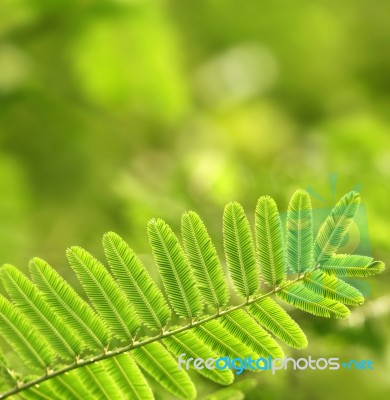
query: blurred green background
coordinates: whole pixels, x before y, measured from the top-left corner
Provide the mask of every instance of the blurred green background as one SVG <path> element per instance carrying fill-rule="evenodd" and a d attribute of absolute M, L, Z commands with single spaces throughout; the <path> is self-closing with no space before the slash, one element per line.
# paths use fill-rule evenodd
<path fill-rule="evenodd" d="M 161 0 L 0 0 L 0 263 L 10 262 L 23 269 L 33 255 L 49 260 L 72 284 L 76 281 L 66 264 L 64 250 L 77 243 L 102 258 L 101 237 L 108 229 L 120 233 L 152 265 L 145 227 L 149 218 L 158 216 L 166 220 L 178 232 L 181 212 L 192 208 L 203 217 L 217 245 L 221 248 L 221 218 L 224 204 L 232 200 L 241 201 L 251 218 L 258 196 L 268 193 L 275 198 L 283 212 L 294 189 L 312 187 L 319 195 L 313 198 L 314 207 L 330 207 L 336 198 L 355 187 L 360 187 L 366 209 L 372 256 L 389 264 L 390 228 L 388 221 L 390 182 L 390 3 L 385 0 L 305 1 Z M 390 317 L 389 272 L 369 280 L 368 303 L 355 311 L 347 322 L 328 321 L 293 312 L 309 336 L 309 349 L 295 354 L 287 349 L 287 355 L 372 359 L 375 371 L 292 372 L 256 375 L 257 388 L 247 390 L 247 399 L 278 398 L 323 400 L 328 398 L 383 399 L 390 391 Z M 200 397 L 219 388 L 197 378 Z"/>

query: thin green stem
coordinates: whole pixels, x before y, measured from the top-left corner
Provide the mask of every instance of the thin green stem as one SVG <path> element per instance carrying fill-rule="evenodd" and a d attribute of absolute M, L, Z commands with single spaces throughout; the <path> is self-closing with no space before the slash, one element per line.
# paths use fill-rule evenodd
<path fill-rule="evenodd" d="M 197 321 L 191 320 L 190 324 L 181 327 L 173 330 L 160 332 L 157 336 L 151 337 L 143 341 L 135 342 L 123 347 L 108 351 L 105 351 L 101 354 L 84 360 L 81 359 L 63 368 L 46 374 L 30 381 L 23 383 L 8 391 L 0 394 L 0 399 L 3 399 L 39 384 L 45 381 L 78 368 L 92 364 L 118 355 L 132 350 L 177 334 L 223 316 L 237 310 L 245 307 L 286 288 L 291 285 L 303 279 L 305 275 L 304 275 L 286 283 L 264 294 L 258 295 L 246 300 L 245 302 L 227 309 L 217 311 L 217 313 Z"/>

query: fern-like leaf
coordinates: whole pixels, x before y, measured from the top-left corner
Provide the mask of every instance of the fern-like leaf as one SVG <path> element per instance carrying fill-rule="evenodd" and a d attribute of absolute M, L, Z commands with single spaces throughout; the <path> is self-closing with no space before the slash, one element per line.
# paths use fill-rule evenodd
<path fill-rule="evenodd" d="M 354 287 L 341 280 L 334 276 L 331 276 L 318 270 L 307 274 L 303 280 L 303 284 L 312 291 L 322 296 L 348 305 L 357 306 L 363 304 L 364 298 L 362 294 Z"/>
<path fill-rule="evenodd" d="M 59 394 L 53 386 L 54 385 L 50 382 L 45 382 L 45 383 L 42 388 L 32 388 L 27 391 L 22 395 L 22 399 L 25 400 L 51 400 L 54 398 L 59 398 Z M 71 400 L 75 400 L 72 398 L 71 396 Z"/>
<path fill-rule="evenodd" d="M 111 334 L 106 325 L 95 313 L 85 301 L 79 297 L 75 291 L 48 263 L 43 260 L 38 258 L 34 258 L 30 262 L 29 266 L 31 275 L 34 282 L 40 290 L 45 300 L 60 318 L 70 327 L 75 331 L 83 342 L 84 346 L 93 350 L 102 351 L 107 345 L 111 338 Z"/>
<path fill-rule="evenodd" d="M 256 209 L 255 220 L 257 253 L 260 265 L 262 276 L 266 284 L 273 286 L 278 285 L 284 281 L 286 272 L 283 236 L 280 217 L 278 211 L 275 201 L 269 196 L 263 196 L 259 198 Z"/>
<path fill-rule="evenodd" d="M 92 394 L 91 387 L 91 383 L 89 382 L 88 386 L 80 379 L 78 375 L 78 371 L 72 371 L 72 373 L 65 374 L 57 377 L 48 382 L 52 383 L 55 390 L 58 394 L 58 399 L 69 399 L 73 398 L 79 400 L 83 400 L 89 398 L 91 398 Z"/>
<path fill-rule="evenodd" d="M 196 390 L 191 380 L 186 372 L 182 369 L 178 369 L 177 361 L 173 359 L 170 353 L 159 343 L 151 343 L 136 349 L 132 352 L 137 363 L 160 384 L 167 390 L 174 395 L 184 399 L 193 399 L 196 395 Z"/>
<path fill-rule="evenodd" d="M 206 303 L 218 309 L 227 304 L 229 298 L 229 294 L 226 282 L 221 265 L 219 261 L 217 253 L 205 226 L 197 213 L 191 211 L 183 214 L 181 222 L 181 227 L 184 245 L 189 262 L 193 270 L 198 283 L 199 289 Z"/>
<path fill-rule="evenodd" d="M 155 398 L 148 384 L 131 355 L 126 353 L 104 361 L 104 368 L 109 375 L 115 382 L 121 393 L 121 398 L 131 400 L 151 400 Z"/>
<path fill-rule="evenodd" d="M 380 261 L 375 261 L 370 257 L 355 255 L 335 255 L 320 265 L 320 269 L 325 272 L 329 274 L 336 275 L 342 277 L 361 277 L 361 278 L 378 274 L 384 271 L 384 263 Z"/>
<path fill-rule="evenodd" d="M 38 391 L 36 388 L 32 388 L 26 392 L 28 394 L 27 399 L 41 399 L 43 394 L 44 398 L 48 398 L 55 399 L 84 400 L 81 396 L 83 393 L 81 381 L 74 379 L 71 384 L 65 380 L 62 376 L 45 382 L 40 386 Z M 92 395 L 89 392 L 88 395 Z"/>
<path fill-rule="evenodd" d="M 97 364 L 96 367 L 92 366 L 87 366 L 82 369 L 77 369 L 56 377 L 49 381 L 44 382 L 40 387 L 40 392 L 48 393 L 50 396 L 51 390 L 54 390 L 57 395 L 50 398 L 53 399 L 73 399 L 75 398 L 79 400 L 99 398 L 110 400 L 107 396 L 110 393 L 120 397 L 121 394 L 114 379 L 111 375 L 109 370 L 105 367 L 110 360 L 105 361 Z M 104 376 L 104 381 L 100 382 L 95 374 L 100 376 Z M 46 388 L 46 383 L 52 384 L 51 388 Z M 108 386 L 107 390 L 101 387 L 102 384 Z"/>
<path fill-rule="evenodd" d="M 23 315 L 18 309 L 2 296 L 0 294 L 0 334 L 12 347 L 26 365 L 33 369 L 43 371 L 47 370 L 49 366 L 53 365 L 54 358 L 54 354 L 47 342 L 45 338 L 38 333 L 33 326 Z"/>
<path fill-rule="evenodd" d="M 352 191 L 341 198 L 332 210 L 330 214 L 322 225 L 315 240 L 314 253 L 315 262 L 319 265 L 334 255 L 340 245 L 354 218 L 358 210 L 360 203 L 360 194 L 354 191 Z"/>
<path fill-rule="evenodd" d="M 249 313 L 255 318 L 257 322 L 282 341 L 292 347 L 299 349 L 305 348 L 307 345 L 307 339 L 304 333 L 296 322 L 289 316 L 285 310 L 269 297 L 266 297 L 250 305 L 248 308 Z"/>
<path fill-rule="evenodd" d="M 300 274 L 312 268 L 313 266 L 313 220 L 310 196 L 305 190 L 297 190 L 292 197 L 288 207 L 287 220 L 287 233 L 286 246 L 288 267 L 291 272 Z"/>
<path fill-rule="evenodd" d="M 139 317 L 149 328 L 161 330 L 166 326 L 171 316 L 170 310 L 161 292 L 150 276 L 141 262 L 134 252 L 120 236 L 112 232 L 104 234 L 103 241 L 103 245 L 107 259 L 112 271 L 128 300 L 134 307 Z"/>
<path fill-rule="evenodd" d="M 214 352 L 189 330 L 163 339 L 163 344 L 178 358 L 181 354 L 185 354 L 187 360 L 201 358 L 205 360 L 209 358 L 217 359 L 218 355 Z M 234 376 L 230 370 L 221 370 L 204 368 L 202 369 L 195 369 L 198 373 L 215 382 L 223 385 L 227 385 L 233 382 Z M 193 368 L 193 363 L 190 367 Z"/>
<path fill-rule="evenodd" d="M 258 288 L 259 282 L 259 278 L 252 235 L 250 228 L 249 222 L 241 205 L 235 202 L 230 202 L 225 208 L 223 218 L 223 240 L 227 263 L 229 271 L 235 290 L 241 297 L 246 298 L 254 294 Z"/>
<path fill-rule="evenodd" d="M 299 282 L 289 286 L 289 287 L 278 292 L 277 296 L 288 303 L 304 311 L 312 314 L 318 316 L 330 318 L 330 317 L 341 318 L 347 318 L 350 314 L 349 309 L 343 304 L 333 300 L 327 299 L 313 292 Z"/>
<path fill-rule="evenodd" d="M 239 309 L 225 315 L 220 318 L 220 322 L 225 329 L 237 339 L 243 343 L 256 354 L 265 357 L 282 358 L 284 355 L 282 350 L 275 340 L 264 330 L 260 327 L 254 319 L 243 310 Z"/>
<path fill-rule="evenodd" d="M 122 340 L 131 341 L 140 326 L 139 320 L 132 306 L 105 267 L 89 253 L 80 247 L 74 246 L 67 250 L 67 257 L 72 268 L 75 272 L 83 286 L 90 300 L 100 315 L 107 324 L 115 336 Z"/>
<path fill-rule="evenodd" d="M 85 385 L 89 385 L 92 390 L 92 398 L 106 400 L 119 399 L 123 398 L 123 397 L 116 383 L 107 372 L 104 366 L 104 363 L 94 363 L 79 370 L 78 375 L 81 380 Z"/>
<path fill-rule="evenodd" d="M 165 222 L 160 219 L 152 219 L 148 225 L 148 233 L 154 256 L 162 278 L 163 283 L 169 299 L 174 309 L 179 316 L 185 318 L 192 319 L 200 314 L 203 306 L 193 273 L 188 264 L 185 258 L 184 253 L 176 237 L 169 226 Z"/>
<path fill-rule="evenodd" d="M 252 350 L 232 335 L 216 320 L 213 320 L 194 328 L 194 332 L 197 337 L 217 354 L 222 357 L 226 356 L 232 358 L 244 358 L 251 355 L 257 358 L 261 355 L 254 355 Z"/>
<path fill-rule="evenodd" d="M 40 332 L 47 340 L 53 351 L 65 359 L 74 359 L 82 352 L 82 343 L 77 334 L 72 328 L 66 327 L 65 323 L 59 318 L 55 314 L 44 301 L 36 286 L 23 274 L 16 268 L 11 265 L 4 265 L 0 271 L 0 277 L 5 288 L 16 306 L 20 309 L 23 314 Z"/>
<path fill-rule="evenodd" d="M 25 364 L 27 374 L 38 370 L 41 375 L 22 375 L 6 365 L 0 352 L 0 399 L 16 395 L 24 399 L 40 400 L 67 399 L 71 400 L 98 399 L 153 399 L 153 394 L 139 367 L 175 396 L 192 400 L 197 393 L 186 369 L 190 368 L 219 384 L 230 385 L 235 377 L 227 365 L 216 364 L 214 369 L 210 369 L 219 357 L 236 359 L 250 356 L 282 358 L 284 353 L 273 336 L 298 349 L 307 345 L 305 334 L 280 305 L 270 298 L 275 295 L 293 306 L 318 316 L 344 318 L 350 314 L 345 304 L 358 306 L 363 300 L 362 294 L 337 276 L 363 277 L 384 271 L 384 264 L 369 257 L 334 254 L 357 211 L 360 199 L 358 193 L 352 192 L 341 199 L 322 226 L 316 240 L 312 243 L 312 222 L 310 200 L 306 192 L 298 190 L 290 201 L 287 218 L 287 250 L 284 243 L 280 217 L 275 202 L 268 196 L 261 197 L 257 204 L 255 217 L 256 251 L 248 220 L 242 207 L 234 201 L 226 206 L 223 218 L 223 241 L 228 268 L 236 293 L 245 300 L 239 304 L 228 304 L 229 293 L 217 254 L 205 227 L 198 215 L 193 212 L 185 213 L 182 218 L 182 233 L 185 251 L 168 225 L 162 220 L 150 220 L 148 227 L 148 235 L 169 303 L 131 248 L 117 235 L 111 232 L 104 235 L 103 246 L 111 271 L 80 247 L 68 248 L 67 257 L 93 306 L 82 300 L 63 278 L 44 261 L 36 258 L 29 263 L 32 281 L 12 266 L 3 266 L 0 276 L 14 304 L 0 295 L 0 336 L 10 345 Z M 215 393 L 216 398 L 242 398 L 243 392 L 239 384 Z M 170 306 L 174 311 L 173 319 L 179 317 L 188 319 L 186 326 L 168 326 L 171 316 Z M 266 293 L 257 292 L 260 280 L 273 287 Z M 296 274 L 293 281 L 286 281 L 286 265 Z M 203 313 L 203 301 L 208 314 Z"/>

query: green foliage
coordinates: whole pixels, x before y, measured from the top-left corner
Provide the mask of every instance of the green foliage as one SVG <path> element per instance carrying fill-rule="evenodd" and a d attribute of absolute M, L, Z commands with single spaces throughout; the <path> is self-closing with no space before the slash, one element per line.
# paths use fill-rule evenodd
<path fill-rule="evenodd" d="M 12 304 L 2 296 L 0 296 L 0 332 L 3 337 L 13 348 L 27 366 L 33 369 L 38 370 L 45 371 L 49 366 L 53 364 L 54 359 L 54 355 L 45 338 L 41 336 L 33 326 L 21 312 Z"/>
<path fill-rule="evenodd" d="M 184 353 L 187 359 L 229 357 L 283 357 L 283 351 L 274 337 L 295 348 L 301 349 L 307 345 L 307 339 L 299 326 L 271 296 L 275 295 L 280 299 L 302 310 L 321 317 L 347 318 L 350 310 L 344 305 L 360 306 L 364 299 L 359 291 L 339 278 L 345 276 L 366 277 L 383 271 L 384 264 L 366 256 L 334 254 L 356 213 L 360 197 L 354 191 L 342 198 L 332 211 L 313 241 L 311 205 L 308 194 L 301 190 L 295 193 L 289 205 L 285 239 L 276 203 L 268 196 L 261 197 L 257 203 L 255 219 L 256 251 L 253 241 L 251 229 L 243 208 L 236 202 L 227 204 L 223 217 L 223 242 L 229 274 L 236 294 L 245 300 L 239 304 L 228 304 L 229 292 L 216 250 L 200 217 L 192 211 L 182 216 L 183 249 L 169 226 L 159 218 L 150 221 L 148 227 L 149 239 L 169 303 L 136 255 L 124 240 L 112 231 L 103 236 L 103 246 L 110 270 L 79 246 L 66 250 L 69 263 L 89 298 L 91 305 L 82 300 L 71 286 L 45 261 L 35 258 L 30 262 L 31 281 L 15 267 L 5 264 L 0 271 L 1 280 L 12 302 L 0 295 L 0 334 L 13 348 L 26 369 L 36 375 L 24 376 L 10 368 L 4 359 L 0 357 L 0 370 L 9 388 L 0 398 L 20 393 L 27 399 L 56 398 L 82 399 L 87 397 L 100 398 L 153 399 L 153 393 L 141 369 L 175 397 L 194 399 L 197 391 L 185 369 L 179 369 L 175 358 Z M 202 368 L 194 371 L 217 383 L 228 386 L 234 379 L 233 371 Z M 210 398 L 243 398 L 242 390 L 232 387 Z M 172 315 L 169 305 L 173 308 L 173 316 L 186 320 L 180 326 L 168 325 Z M 286 281 L 286 265 L 297 275 Z M 204 304 L 210 305 L 214 314 L 202 314 Z M 259 277 L 272 289 L 259 288 Z"/>
<path fill-rule="evenodd" d="M 162 278 L 163 283 L 172 306 L 178 315 L 183 318 L 193 318 L 201 313 L 202 308 L 202 304 L 199 291 L 197 287 L 194 275 L 188 264 L 178 240 L 168 225 L 160 219 L 152 219 L 148 225 L 148 232 L 150 241 L 154 256 Z"/>
<path fill-rule="evenodd" d="M 310 197 L 306 191 L 302 190 L 297 190 L 292 197 L 288 207 L 287 226 L 287 238 L 286 245 L 288 266 L 292 272 L 299 273 L 304 272 L 313 267 L 313 220 Z"/>
<path fill-rule="evenodd" d="M 216 320 L 213 320 L 194 328 L 195 335 L 199 337 L 201 341 L 211 348 L 219 354 L 224 354 L 228 357 L 233 358 L 238 358 L 242 357 L 242 354 L 252 354 L 250 349 L 247 345 L 228 330 L 224 328 L 224 324 Z M 256 357 L 261 357 L 258 353 Z"/>
<path fill-rule="evenodd" d="M 198 285 L 205 302 L 217 309 L 227 304 L 229 298 L 229 294 L 225 278 L 218 257 L 217 253 L 205 226 L 197 213 L 193 212 L 183 213 L 181 224 L 183 240 L 189 262 L 194 272 Z"/>
<path fill-rule="evenodd" d="M 316 263 L 320 264 L 330 258 L 335 252 L 340 245 L 352 222 L 357 212 L 360 202 L 360 194 L 356 192 L 352 191 L 341 198 L 340 200 L 333 209 L 321 227 L 316 238 L 314 248 L 314 255 Z"/>
<path fill-rule="evenodd" d="M 302 284 L 314 292 L 330 299 L 336 300 L 345 304 L 354 306 L 361 305 L 364 301 L 363 295 L 354 287 L 341 280 L 334 276 L 327 275 L 319 270 L 306 274 Z"/>
<path fill-rule="evenodd" d="M 140 324 L 132 306 L 105 267 L 90 254 L 82 248 L 74 246 L 67 250 L 67 257 L 72 268 L 82 284 L 89 298 L 101 317 L 107 324 L 114 336 L 122 340 L 132 340 Z"/>
<path fill-rule="evenodd" d="M 133 351 L 135 359 L 142 368 L 168 391 L 177 396 L 183 398 L 191 398 L 195 397 L 195 388 L 187 373 L 183 370 L 178 370 L 176 361 L 161 343 L 155 342 L 138 348 Z"/>
<path fill-rule="evenodd" d="M 257 250 L 261 273 L 266 284 L 276 286 L 285 280 L 285 258 L 282 231 L 280 218 L 275 201 L 270 196 L 263 196 L 258 201 L 256 209 L 256 217 L 255 221 Z"/>
<path fill-rule="evenodd" d="M 219 357 L 216 349 L 211 348 L 200 339 L 192 331 L 187 331 L 185 332 L 181 332 L 173 336 L 164 339 L 163 342 L 172 353 L 177 357 L 181 354 L 185 354 L 190 358 L 196 359 L 197 358 L 202 358 L 205 360 L 210 357 L 215 359 Z M 234 379 L 233 373 L 227 369 L 219 371 L 215 369 L 208 369 L 204 368 L 196 371 L 205 377 L 217 383 L 224 385 L 232 383 Z M 190 366 L 194 369 L 193 365 Z"/>
<path fill-rule="evenodd" d="M 115 382 L 117 382 L 123 397 L 138 399 L 153 399 L 153 394 L 147 382 L 133 358 L 130 354 L 122 354 L 117 357 L 109 358 L 111 359 L 105 361 L 105 367 L 109 375 L 114 378 Z"/>
<path fill-rule="evenodd" d="M 346 318 L 350 315 L 349 309 L 339 302 L 330 300 L 329 299 L 315 293 L 308 289 L 301 282 L 290 285 L 288 288 L 280 290 L 276 295 L 281 299 L 302 310 L 318 316 L 325 317 Z"/>
<path fill-rule="evenodd" d="M 110 370 L 106 368 L 107 362 L 99 364 L 94 364 L 82 369 L 80 373 L 80 378 L 84 384 L 90 387 L 92 394 L 94 398 L 110 399 L 119 398 L 122 394 L 119 389 L 116 382 L 110 375 Z M 118 373 L 116 373 L 116 378 L 118 377 Z"/>
<path fill-rule="evenodd" d="M 46 338 L 53 352 L 67 360 L 75 358 L 82 351 L 82 343 L 73 329 L 67 327 L 64 321 L 57 317 L 45 302 L 38 289 L 34 284 L 17 269 L 11 265 L 4 265 L 1 269 L 0 274 L 1 280 L 5 288 L 13 302 L 21 311 L 26 318 L 30 321 L 32 325 L 37 327 L 42 336 Z"/>
<path fill-rule="evenodd" d="M 99 386 L 88 384 L 91 380 L 95 381 L 98 374 L 91 374 L 92 378 L 89 378 L 89 373 L 91 370 L 92 366 L 89 366 L 84 369 L 80 370 L 73 374 L 64 374 L 55 379 L 43 383 L 39 393 L 46 392 L 46 388 L 45 386 L 47 383 L 52 384 L 52 388 L 48 389 L 50 394 L 50 389 L 54 390 L 57 398 L 84 399 L 94 396 L 98 387 Z M 95 370 L 100 370 L 101 366 L 97 365 Z M 109 377 L 105 377 L 106 381 Z"/>
<path fill-rule="evenodd" d="M 259 275 L 257 267 L 254 247 L 252 235 L 249 223 L 242 206 L 235 202 L 231 202 L 225 208 L 223 218 L 223 236 L 226 259 L 231 279 L 237 293 L 242 297 L 247 298 L 255 293 L 258 288 L 259 281 L 258 277 Z"/>
<path fill-rule="evenodd" d="M 111 333 L 106 325 L 94 311 L 90 307 L 58 273 L 46 262 L 38 258 L 35 258 L 30 261 L 30 269 L 31 277 L 43 296 L 47 303 L 60 319 L 64 321 L 70 330 L 73 329 L 83 342 L 85 347 L 95 351 L 99 351 L 106 347 L 111 339 Z"/>
<path fill-rule="evenodd" d="M 384 269 L 384 263 L 380 261 L 375 261 L 370 257 L 355 255 L 335 255 L 320 265 L 320 269 L 324 271 L 329 274 L 332 274 L 343 277 L 361 277 L 361 278 L 381 273 Z"/>
<path fill-rule="evenodd" d="M 283 357 L 283 351 L 274 339 L 266 332 L 243 310 L 239 309 L 221 317 L 221 322 L 224 328 L 228 331 L 240 341 L 246 345 L 254 354 L 260 355 L 260 357 L 268 357 L 279 358 Z"/>
<path fill-rule="evenodd" d="M 255 318 L 257 322 L 277 337 L 288 345 L 295 348 L 301 349 L 307 347 L 307 340 L 305 335 L 297 323 L 287 314 L 285 310 L 269 297 L 266 297 L 250 305 L 248 308 L 249 313 Z"/>
<path fill-rule="evenodd" d="M 157 329 L 161 330 L 168 322 L 171 316 L 170 310 L 161 292 L 157 286 L 153 281 L 135 253 L 119 235 L 109 231 L 103 238 L 103 245 L 108 262 L 115 277 L 129 301 L 134 307 L 141 321 L 151 329 Z"/>

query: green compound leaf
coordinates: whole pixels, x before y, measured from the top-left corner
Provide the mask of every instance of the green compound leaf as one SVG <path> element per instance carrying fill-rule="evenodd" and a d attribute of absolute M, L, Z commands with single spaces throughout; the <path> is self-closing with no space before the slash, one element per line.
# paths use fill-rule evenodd
<path fill-rule="evenodd" d="M 184 399 L 194 399 L 196 395 L 196 390 L 190 378 L 184 369 L 179 369 L 177 361 L 171 355 L 160 343 L 154 342 L 131 351 L 135 359 L 138 364 L 159 383 L 167 390 L 174 395 Z"/>
<path fill-rule="evenodd" d="M 100 363 L 95 363 L 90 365 L 83 368 L 78 371 L 78 377 L 80 378 L 84 385 L 88 385 L 91 389 L 93 399 L 104 399 L 108 400 L 113 399 L 120 399 L 122 396 L 121 392 L 116 383 L 111 377 L 107 371 L 104 366 L 104 362 Z"/>
<path fill-rule="evenodd" d="M 53 310 L 59 318 L 75 331 L 83 342 L 84 346 L 92 350 L 102 351 L 107 345 L 111 338 L 111 334 L 106 325 L 82 298 L 81 299 L 75 291 L 48 263 L 43 260 L 38 258 L 34 258 L 30 262 L 29 266 L 32 279 L 40 290 L 46 302 Z"/>
<path fill-rule="evenodd" d="M 61 375 L 49 381 L 43 382 L 38 389 L 34 387 L 29 389 L 26 393 L 26 397 L 23 395 L 26 399 L 59 399 L 82 400 L 94 397 L 94 393 L 98 392 L 98 388 L 93 388 L 93 384 L 90 379 L 87 383 L 81 379 L 79 371 L 73 371 L 70 373 Z"/>
<path fill-rule="evenodd" d="M 281 222 L 275 201 L 270 196 L 263 196 L 258 199 L 255 217 L 256 237 L 257 253 L 259 261 L 262 277 L 265 283 L 272 286 L 278 285 L 285 280 L 286 270 L 283 237 Z"/>
<path fill-rule="evenodd" d="M 103 365 L 109 376 L 113 379 L 121 394 L 121 398 L 135 400 L 151 400 L 155 398 L 146 380 L 130 354 L 126 353 L 104 361 Z"/>
<path fill-rule="evenodd" d="M 338 277 L 366 277 L 384 271 L 384 263 L 365 256 L 335 254 L 357 211 L 360 200 L 358 193 L 352 192 L 342 198 L 325 221 L 313 243 L 310 199 L 305 191 L 299 190 L 292 197 L 287 214 L 285 247 L 281 221 L 275 202 L 268 196 L 260 197 L 255 216 L 256 252 L 249 223 L 242 207 L 233 201 L 226 206 L 223 218 L 223 242 L 228 269 L 236 292 L 245 302 L 234 297 L 229 304 L 229 292 L 216 250 L 200 217 L 194 212 L 184 213 L 181 223 L 184 250 L 169 226 L 163 220 L 150 220 L 148 227 L 149 238 L 168 301 L 133 251 L 123 239 L 111 231 L 103 236 L 103 246 L 110 270 L 80 247 L 72 247 L 66 252 L 70 263 L 92 304 L 85 302 L 67 282 L 43 260 L 35 258 L 29 263 L 32 281 L 13 266 L 5 265 L 0 273 L 3 283 L 13 303 L 0 295 L 0 336 L 7 344 L 23 362 L 22 373 L 14 370 L 14 355 L 5 361 L 0 348 L 0 374 L 1 398 L 19 396 L 23 399 L 106 399 L 154 399 L 151 387 L 138 367 L 174 396 L 187 399 L 196 398 L 195 388 L 186 369 L 191 368 L 216 383 L 229 386 L 235 378 L 225 359 L 273 357 L 282 358 L 283 352 L 274 337 L 295 348 L 305 348 L 307 339 L 299 326 L 278 303 L 270 298 L 274 295 L 294 306 L 317 316 L 343 318 L 349 316 L 349 309 L 343 304 L 358 305 L 364 301 L 361 293 Z M 245 390 L 241 380 L 235 385 L 213 393 L 211 397 L 225 399 L 243 398 Z M 266 292 L 258 291 L 260 280 L 272 287 Z M 221 356 L 224 362 L 222 368 L 207 369 L 205 365 L 215 366 Z M 293 281 L 286 281 L 286 266 L 295 276 Z M 181 319 L 188 319 L 179 326 L 169 326 Z M 240 366 L 234 362 L 234 369 L 239 373 Z M 203 301 L 208 312 L 203 311 Z"/>
<path fill-rule="evenodd" d="M 215 248 L 205 226 L 199 216 L 193 211 L 183 214 L 181 222 L 181 227 L 184 245 L 188 260 L 198 282 L 199 289 L 206 303 L 218 309 L 222 306 L 226 305 L 229 299 L 229 294 L 224 274 Z"/>
<path fill-rule="evenodd" d="M 318 316 L 330 318 L 330 317 L 339 318 L 347 318 L 350 314 L 349 309 L 341 303 L 323 297 L 306 288 L 301 282 L 299 282 L 289 286 L 289 287 L 278 292 L 277 296 L 288 303 L 304 311 L 312 314 Z"/>
<path fill-rule="evenodd" d="M 299 274 L 309 270 L 313 267 L 313 220 L 310 196 L 305 190 L 297 190 L 292 197 L 288 207 L 287 220 L 287 235 L 286 244 L 288 268 L 291 272 Z"/>
<path fill-rule="evenodd" d="M 360 203 L 360 194 L 354 191 L 352 191 L 341 198 L 332 210 L 330 214 L 322 225 L 315 240 L 314 251 L 314 256 L 316 264 L 321 264 L 332 256 L 336 252 L 349 228 L 358 210 Z"/>
<path fill-rule="evenodd" d="M 105 267 L 89 253 L 80 247 L 74 246 L 67 250 L 67 256 L 69 263 L 79 279 L 92 303 L 104 321 L 106 322 L 113 334 L 121 340 L 131 341 L 140 326 L 140 322 L 131 305 L 124 294 L 114 280 Z"/>
<path fill-rule="evenodd" d="M 254 317 L 257 322 L 278 338 L 288 345 L 295 348 L 300 349 L 307 347 L 307 339 L 304 333 L 296 322 L 289 316 L 285 310 L 269 297 L 266 297 L 250 305 L 248 308 L 249 313 Z"/>
<path fill-rule="evenodd" d="M 59 398 L 60 394 L 57 390 L 55 385 L 51 382 L 45 382 L 39 389 L 34 387 L 30 389 L 23 394 L 23 399 L 28 400 L 50 400 L 54 398 Z M 73 399 L 73 397 L 70 398 Z"/>
<path fill-rule="evenodd" d="M 16 353 L 18 354 L 25 364 L 35 370 L 46 370 L 49 366 L 53 365 L 54 359 L 54 353 L 46 340 L 38 333 L 30 322 L 25 318 L 21 312 L 2 296 L 0 294 L 0 334 L 7 342 L 11 344 Z"/>
<path fill-rule="evenodd" d="M 364 297 L 357 289 L 338 278 L 317 270 L 306 275 L 303 281 L 303 283 L 307 288 L 321 296 L 349 305 L 356 306 L 360 305 L 364 303 Z"/>
<path fill-rule="evenodd" d="M 205 360 L 210 358 L 217 359 L 218 355 L 215 353 L 194 334 L 190 331 L 186 331 L 167 338 L 162 340 L 165 346 L 177 357 L 184 353 L 186 361 L 192 358 L 192 361 L 198 358 Z M 226 369 L 222 370 L 214 369 L 205 369 L 207 368 L 198 369 L 194 368 L 194 364 L 190 363 L 191 368 L 195 369 L 198 373 L 215 382 L 224 385 L 232 384 L 234 377 L 231 371 Z"/>
<path fill-rule="evenodd" d="M 336 275 L 342 277 L 358 277 L 362 278 L 378 274 L 383 272 L 385 268 L 384 263 L 380 261 L 375 261 L 370 257 L 355 255 L 335 255 L 324 262 L 320 265 L 320 269 L 325 272 L 329 274 Z"/>
<path fill-rule="evenodd" d="M 242 206 L 235 202 L 230 202 L 225 208 L 223 218 L 223 240 L 227 263 L 230 275 L 236 292 L 242 297 L 247 298 L 255 293 L 258 287 L 259 278 L 252 235 L 248 221 Z"/>
<path fill-rule="evenodd" d="M 141 320 L 151 329 L 155 329 L 162 330 L 168 322 L 171 316 L 171 312 L 162 294 L 134 252 L 120 236 L 112 232 L 104 234 L 103 241 L 103 245 L 108 262 L 114 275 L 130 303 L 132 304 Z"/>
<path fill-rule="evenodd" d="M 45 392 L 47 391 L 46 386 L 45 388 L 46 383 L 52 384 L 52 388 L 57 394 L 57 398 L 62 399 L 73 399 L 82 400 L 93 397 L 93 391 L 91 382 L 88 382 L 88 386 L 80 379 L 79 375 L 79 371 L 73 371 L 70 373 L 61 375 L 51 380 L 43 383 L 42 387 L 40 389 Z M 50 389 L 48 392 L 50 393 Z"/>
<path fill-rule="evenodd" d="M 45 302 L 41 294 L 35 285 L 23 274 L 18 269 L 11 265 L 4 265 L 0 271 L 1 280 L 9 295 L 15 304 L 23 314 L 48 342 L 53 351 L 63 358 L 69 360 L 74 359 L 82 352 L 82 342 L 78 337 L 76 331 L 66 326 L 63 320 L 56 316 L 56 315 Z"/>
<path fill-rule="evenodd" d="M 260 327 L 254 319 L 243 310 L 239 309 L 225 315 L 220 318 L 220 322 L 225 329 L 238 340 L 247 346 L 252 351 L 253 355 L 258 355 L 261 357 L 265 357 L 282 358 L 284 355 L 282 349 L 272 337 L 264 330 Z"/>
<path fill-rule="evenodd" d="M 244 358 L 250 355 L 253 355 L 253 351 L 243 343 L 237 339 L 226 330 L 223 327 L 217 320 L 213 320 L 194 328 L 194 333 L 199 339 L 213 350 L 217 354 L 222 357 L 226 356 L 232 358 Z M 256 355 L 258 359 L 261 355 Z"/>
<path fill-rule="evenodd" d="M 162 278 L 163 283 L 169 299 L 174 309 L 179 316 L 185 318 L 192 319 L 200 314 L 203 307 L 199 291 L 197 287 L 194 275 L 185 258 L 184 253 L 176 237 L 169 226 L 165 222 L 160 219 L 152 219 L 148 225 L 148 233 L 154 256 Z"/>

